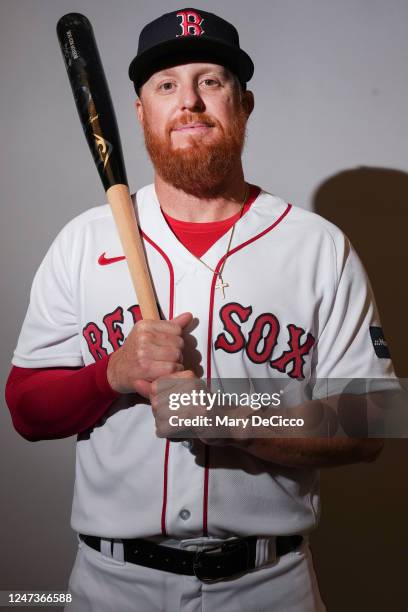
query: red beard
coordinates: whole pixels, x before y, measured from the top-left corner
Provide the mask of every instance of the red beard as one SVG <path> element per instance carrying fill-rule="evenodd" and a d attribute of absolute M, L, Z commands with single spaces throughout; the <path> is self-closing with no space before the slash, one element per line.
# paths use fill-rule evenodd
<path fill-rule="evenodd" d="M 219 123 L 204 113 L 195 113 L 172 123 L 168 128 L 164 137 L 159 137 L 152 132 L 149 123 L 145 119 L 144 134 L 146 147 L 156 171 L 162 179 L 177 188 L 198 197 L 206 198 L 213 197 L 221 192 L 225 182 L 241 157 L 245 139 L 247 115 L 241 108 L 225 131 Z M 217 126 L 221 131 L 220 136 L 209 143 L 201 142 L 197 136 L 191 137 L 189 147 L 173 149 L 171 142 L 171 131 L 174 127 L 187 124 L 192 122 L 201 122 Z"/>

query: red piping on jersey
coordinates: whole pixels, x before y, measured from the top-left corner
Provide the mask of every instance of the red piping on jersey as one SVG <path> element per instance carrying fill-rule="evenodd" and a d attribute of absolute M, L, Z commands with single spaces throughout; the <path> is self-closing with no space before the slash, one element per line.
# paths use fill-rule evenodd
<path fill-rule="evenodd" d="M 169 310 L 169 320 L 173 319 L 174 313 L 174 270 L 171 261 L 164 251 L 150 238 L 141 230 L 140 231 L 142 236 L 163 258 L 168 266 L 170 279 Z M 168 466 L 169 458 L 170 442 L 167 438 L 165 448 L 163 481 L 163 495 L 161 519 L 161 527 L 162 535 L 166 537 L 166 514 L 167 506 L 168 484 Z"/>
<path fill-rule="evenodd" d="M 166 254 L 152 239 L 147 236 L 143 230 L 139 230 L 142 236 L 152 247 L 156 249 L 166 262 L 169 269 L 170 281 L 169 307 L 169 320 L 173 319 L 174 313 L 174 270 L 171 262 L 169 258 Z"/>
<path fill-rule="evenodd" d="M 161 523 L 161 527 L 162 535 L 165 536 L 167 535 L 166 526 L 167 497 L 168 493 L 168 465 L 169 461 L 170 441 L 166 438 L 165 453 L 164 461 L 163 484 L 163 499 L 162 504 Z"/>
<path fill-rule="evenodd" d="M 204 471 L 203 494 L 203 536 L 208 536 L 208 494 L 209 488 L 208 484 L 209 482 L 209 463 L 210 447 L 207 445 L 205 445 L 205 449 L 204 464 L 205 464 Z"/>
<path fill-rule="evenodd" d="M 211 376 L 211 369 L 213 318 L 214 304 L 214 292 L 219 270 L 225 260 L 238 251 L 252 243 L 266 234 L 276 227 L 281 222 L 291 209 L 293 205 L 289 204 L 279 218 L 270 226 L 255 236 L 234 248 L 220 259 L 215 269 L 211 286 L 209 313 L 207 352 L 207 385 L 210 386 Z M 209 471 L 209 453 L 210 447 L 207 446 L 205 456 L 205 468 L 203 502 L 203 535 L 208 536 L 208 493 Z"/>

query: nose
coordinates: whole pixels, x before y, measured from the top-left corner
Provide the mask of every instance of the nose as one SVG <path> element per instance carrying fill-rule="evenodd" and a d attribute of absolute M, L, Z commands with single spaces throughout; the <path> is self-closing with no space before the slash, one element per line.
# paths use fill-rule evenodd
<path fill-rule="evenodd" d="M 192 112 L 201 112 L 205 110 L 205 104 L 203 100 L 200 95 L 199 89 L 195 85 L 194 83 L 189 83 L 184 85 L 180 88 L 179 97 L 179 102 L 180 110 L 188 110 Z"/>

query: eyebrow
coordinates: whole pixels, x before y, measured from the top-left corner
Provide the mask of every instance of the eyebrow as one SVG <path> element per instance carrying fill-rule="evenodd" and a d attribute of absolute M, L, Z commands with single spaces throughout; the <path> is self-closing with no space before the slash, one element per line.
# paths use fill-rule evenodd
<path fill-rule="evenodd" d="M 198 75 L 202 74 L 213 73 L 217 74 L 221 76 L 229 78 L 230 74 L 228 70 L 221 66 L 214 67 L 214 66 L 210 64 L 206 66 L 198 71 Z M 171 67 L 153 75 L 153 80 L 156 81 L 167 76 L 172 76 L 176 73 L 175 68 Z"/>

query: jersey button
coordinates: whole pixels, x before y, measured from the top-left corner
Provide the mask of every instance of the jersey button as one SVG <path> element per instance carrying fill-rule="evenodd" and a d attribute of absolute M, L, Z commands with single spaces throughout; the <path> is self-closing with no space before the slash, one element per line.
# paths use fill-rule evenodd
<path fill-rule="evenodd" d="M 191 512 L 187 509 L 182 509 L 179 514 L 179 515 L 182 520 L 187 520 L 190 518 L 191 514 Z"/>

